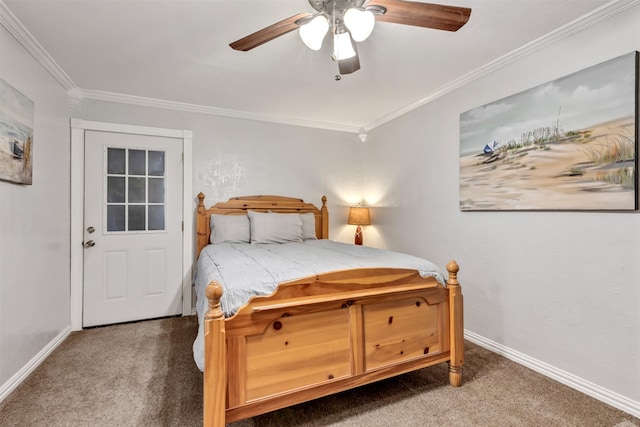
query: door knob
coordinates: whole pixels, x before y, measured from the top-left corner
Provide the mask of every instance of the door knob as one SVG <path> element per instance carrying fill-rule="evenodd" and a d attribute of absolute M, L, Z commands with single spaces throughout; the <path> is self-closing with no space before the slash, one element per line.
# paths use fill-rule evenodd
<path fill-rule="evenodd" d="M 85 248 L 89 248 L 95 246 L 95 242 L 92 240 L 88 240 L 90 241 L 84 242 L 84 246 Z"/>

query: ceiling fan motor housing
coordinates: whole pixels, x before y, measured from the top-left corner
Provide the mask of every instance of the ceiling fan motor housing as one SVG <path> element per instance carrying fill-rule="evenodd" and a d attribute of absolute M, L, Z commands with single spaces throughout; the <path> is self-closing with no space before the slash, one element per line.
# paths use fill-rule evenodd
<path fill-rule="evenodd" d="M 319 12 L 325 11 L 330 12 L 334 9 L 335 4 L 335 11 L 343 11 L 351 7 L 362 7 L 366 0 L 308 0 L 312 8 Z"/>

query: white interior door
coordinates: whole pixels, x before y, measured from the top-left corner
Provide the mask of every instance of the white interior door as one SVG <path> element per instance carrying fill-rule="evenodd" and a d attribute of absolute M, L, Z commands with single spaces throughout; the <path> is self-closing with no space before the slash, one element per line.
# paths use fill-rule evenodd
<path fill-rule="evenodd" d="M 84 254 L 83 327 L 93 326 L 182 314 L 182 141 L 172 138 L 86 130 L 85 135 Z"/>

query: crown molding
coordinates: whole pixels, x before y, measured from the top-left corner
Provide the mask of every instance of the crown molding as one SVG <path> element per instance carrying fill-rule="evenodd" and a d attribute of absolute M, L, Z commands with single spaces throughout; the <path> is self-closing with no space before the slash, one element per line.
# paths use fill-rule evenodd
<path fill-rule="evenodd" d="M 284 117 L 247 112 L 201 105 L 164 100 L 117 93 L 87 89 L 82 89 L 78 88 L 73 91 L 75 97 L 79 95 L 84 99 L 120 103 L 148 107 L 174 110 L 186 112 L 252 120 L 296 126 L 315 128 L 357 134 L 361 127 L 301 119 Z"/>
<path fill-rule="evenodd" d="M 368 131 L 410 112 L 464 86 L 489 74 L 507 65 L 517 61 L 546 47 L 552 45 L 577 33 L 593 26 L 640 3 L 640 0 L 613 0 L 585 15 L 545 35 L 528 43 L 517 49 L 444 85 L 420 100 L 388 114 L 364 126 L 364 129 Z"/>
<path fill-rule="evenodd" d="M 10 32 L 13 36 L 54 78 L 64 89 L 69 90 L 77 87 L 72 80 L 35 38 L 24 26 L 5 4 L 2 0 L 0 0 L 0 24 Z"/>

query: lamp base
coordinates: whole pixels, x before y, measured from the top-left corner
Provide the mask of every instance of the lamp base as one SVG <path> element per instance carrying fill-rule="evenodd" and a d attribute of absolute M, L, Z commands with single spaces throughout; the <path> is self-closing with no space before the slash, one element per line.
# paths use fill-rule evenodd
<path fill-rule="evenodd" d="M 361 226 L 358 225 L 356 229 L 355 235 L 355 239 L 354 241 L 355 245 L 362 245 L 363 243 L 363 235 L 362 231 Z"/>

